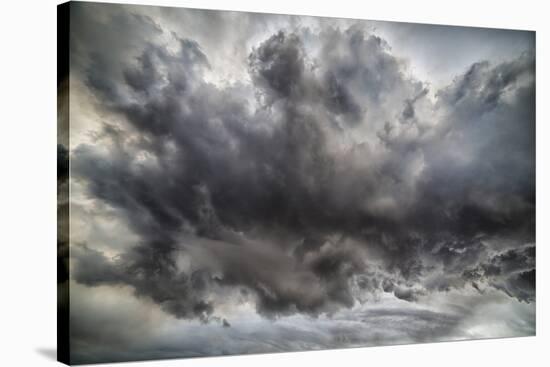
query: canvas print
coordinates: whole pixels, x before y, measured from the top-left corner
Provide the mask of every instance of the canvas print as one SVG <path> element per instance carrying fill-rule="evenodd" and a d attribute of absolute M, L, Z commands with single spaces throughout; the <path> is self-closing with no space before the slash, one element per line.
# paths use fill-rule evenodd
<path fill-rule="evenodd" d="M 58 7 L 58 221 L 59 360 L 73 364 L 298 351 L 535 335 L 535 32 L 528 31 L 147 6 L 73 2 Z"/>

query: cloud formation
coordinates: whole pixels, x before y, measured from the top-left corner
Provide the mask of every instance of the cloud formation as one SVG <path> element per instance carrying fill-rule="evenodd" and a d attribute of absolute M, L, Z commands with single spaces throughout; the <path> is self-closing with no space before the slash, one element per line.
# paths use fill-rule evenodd
<path fill-rule="evenodd" d="M 91 241 L 72 245 L 73 279 L 82 285 L 124 287 L 178 319 L 214 322 L 231 329 L 232 320 L 224 318 L 225 299 L 252 306 L 258 314 L 269 319 L 302 315 L 323 318 L 385 296 L 413 304 L 436 295 L 473 289 L 481 295 L 495 292 L 524 303 L 535 302 L 535 57 L 532 49 L 503 62 L 480 61 L 469 66 L 448 85 L 435 91 L 429 83 L 411 76 L 405 59 L 396 55 L 386 40 L 361 25 L 279 28 L 253 43 L 242 64 L 248 79 L 223 84 L 212 77 L 220 60 L 213 60 L 197 40 L 166 30 L 161 21 L 137 14 L 118 12 L 83 23 L 71 42 L 78 46 L 90 41 L 90 50 L 76 47 L 74 68 L 80 81 L 95 98 L 103 118 L 91 141 L 71 147 L 71 178 L 81 185 L 85 198 L 113 209 L 138 240 L 131 247 L 112 253 L 96 249 Z M 433 335 L 412 336 L 412 340 L 429 342 L 452 332 L 462 319 L 429 311 L 409 311 L 418 321 L 418 331 L 424 322 L 440 324 Z M 122 31 L 105 46 L 90 38 L 90 22 L 106 24 L 109 35 L 119 26 Z M 127 39 L 137 43 L 131 51 L 115 46 Z M 389 310 L 370 313 L 368 319 L 384 320 Z M 146 41 L 138 42 L 133 31 L 144 33 Z M 258 15 L 258 24 L 270 17 Z"/>

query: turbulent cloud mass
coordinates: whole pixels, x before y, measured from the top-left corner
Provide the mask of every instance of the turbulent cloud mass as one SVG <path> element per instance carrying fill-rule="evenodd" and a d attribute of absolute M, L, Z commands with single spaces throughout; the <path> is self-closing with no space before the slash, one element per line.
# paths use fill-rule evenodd
<path fill-rule="evenodd" d="M 404 24 L 307 17 L 99 4 L 71 3 L 70 147 L 58 146 L 62 163 L 70 156 L 70 210 L 71 354 L 75 363 L 315 349 L 529 335 L 535 333 L 535 53 L 533 32 L 406 25 L 408 32 L 417 35 L 400 51 Z M 444 54 L 456 33 L 462 59 Z M 434 66 L 435 80 L 414 73 Z M 494 53 L 492 38 L 501 48 Z M 456 66 L 457 60 L 476 60 Z"/>

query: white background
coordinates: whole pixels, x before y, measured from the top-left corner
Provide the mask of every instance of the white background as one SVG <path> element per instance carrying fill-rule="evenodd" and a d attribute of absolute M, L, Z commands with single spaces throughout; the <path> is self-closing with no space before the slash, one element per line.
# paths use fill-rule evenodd
<path fill-rule="evenodd" d="M 27 1 L 3 1 L 0 24 L 0 94 L 0 196 L 0 366 L 42 366 L 55 364 L 56 336 L 56 83 L 56 1 Z M 546 248 L 549 237 L 549 164 L 548 123 L 549 14 L 544 8 L 545 1 L 483 1 L 479 0 L 429 1 L 364 0 L 312 1 L 282 0 L 268 1 L 246 0 L 191 0 L 165 1 L 152 0 L 130 2 L 148 4 L 342 17 L 537 30 L 537 337 L 324 351 L 139 363 L 144 366 L 239 366 L 305 366 L 360 365 L 383 366 L 403 365 L 422 366 L 547 366 L 550 360 L 550 327 L 544 307 L 548 307 L 548 252 Z"/>

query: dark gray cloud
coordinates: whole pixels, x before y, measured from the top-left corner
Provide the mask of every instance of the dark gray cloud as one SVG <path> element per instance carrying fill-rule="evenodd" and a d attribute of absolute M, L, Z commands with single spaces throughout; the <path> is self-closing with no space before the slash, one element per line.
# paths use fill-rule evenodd
<path fill-rule="evenodd" d="M 394 54 L 385 39 L 356 25 L 344 28 L 327 26 L 317 31 L 304 26 L 272 30 L 251 47 L 243 64 L 249 79 L 236 83 L 218 83 L 213 80 L 219 60 L 214 61 L 199 42 L 164 29 L 164 25 L 138 14 L 100 16 L 76 28 L 74 45 L 89 43 L 87 50 L 75 47 L 75 68 L 84 84 L 93 94 L 104 118 L 91 143 L 85 141 L 71 148 L 71 173 L 89 199 L 114 208 L 139 241 L 115 255 L 95 249 L 93 242 L 72 246 L 73 279 L 86 286 L 128 287 L 139 299 L 151 301 L 167 313 L 181 319 L 212 321 L 232 332 L 234 321 L 224 319 L 216 294 L 238 295 L 255 306 L 256 312 L 270 319 L 299 314 L 315 317 L 332 315 L 378 297 L 393 297 L 399 302 L 418 303 L 436 294 L 474 288 L 480 293 L 498 291 L 512 300 L 535 302 L 535 144 L 534 51 L 503 62 L 480 61 L 466 68 L 450 85 L 437 90 L 407 74 L 405 61 Z M 451 333 L 463 319 L 427 312 L 416 315 L 408 341 L 427 341 Z M 121 23 L 124 29 L 105 46 L 93 32 L 115 32 Z M 369 316 L 369 320 L 386 320 L 385 310 Z M 430 334 L 418 334 L 430 323 L 437 323 Z M 344 346 L 364 339 L 346 335 Z M 138 42 L 130 30 L 149 35 Z M 121 44 L 127 38 L 139 44 L 131 46 Z"/>
<path fill-rule="evenodd" d="M 435 108 L 446 116 L 439 124 L 408 139 L 388 128 L 379 135 L 387 150 L 373 157 L 371 166 L 363 167 L 358 156 L 368 161 L 370 153 L 359 144 L 349 152 L 331 152 L 329 140 L 346 132 L 332 123 L 342 114 L 350 113 L 356 121 L 361 111 L 404 88 L 415 93 L 404 102 L 403 119 L 416 118 L 413 104 L 426 96 L 426 89 L 404 77 L 398 60 L 391 55 L 381 39 L 353 27 L 344 32 L 333 30 L 319 36 L 325 42 L 319 63 L 326 60 L 320 72 L 311 67 L 299 34 L 280 31 L 263 42 L 249 55 L 250 75 L 261 96 L 259 108 L 251 113 L 234 89 L 221 89 L 202 80 L 209 63 L 198 43 L 179 38 L 176 52 L 153 44 L 147 45 L 135 64 L 123 71 L 123 81 L 116 81 L 118 93 L 95 60 L 87 68 L 88 84 L 111 110 L 123 116 L 136 139 L 129 139 L 117 126 L 105 126 L 103 139 L 113 142 L 108 157 L 101 157 L 92 145 L 75 147 L 73 173 L 87 181 L 91 195 L 127 212 L 129 225 L 142 236 L 143 244 L 119 259 L 134 273 L 147 275 L 142 283 L 108 271 L 110 264 L 98 254 L 82 256 L 76 279 L 92 285 L 94 273 L 134 286 L 137 294 L 151 297 L 179 317 L 212 312 L 212 304 L 188 296 L 192 275 L 179 272 L 174 263 L 174 251 L 180 251 L 179 235 L 190 233 L 198 244 L 200 238 L 232 244 L 239 255 L 235 259 L 229 250 L 212 249 L 220 264 L 203 264 L 212 273 L 222 272 L 216 282 L 251 289 L 258 298 L 257 309 L 267 314 L 328 311 L 335 305 L 351 307 L 354 303 L 351 287 L 355 276 L 364 272 L 363 246 L 373 248 L 383 260 L 387 271 L 407 282 L 418 281 L 430 270 L 426 262 L 442 265 L 446 272 L 459 276 L 466 265 L 478 262 L 485 249 L 478 237 L 509 233 L 524 242 L 534 240 L 533 79 L 534 64 L 531 54 L 492 67 L 486 62 L 477 63 L 438 94 Z M 423 157 L 424 169 L 411 185 L 399 161 L 419 152 Z M 368 203 L 382 200 L 397 203 L 402 190 L 409 191 L 407 206 L 369 211 Z M 253 248 L 264 237 L 270 238 L 273 254 L 266 254 Z M 416 300 L 415 293 L 406 287 L 393 290 L 397 298 Z M 277 275 L 284 270 L 297 273 L 285 281 L 295 283 L 296 292 Z M 139 151 L 150 154 L 153 164 L 135 162 Z M 360 108 L 352 96 L 353 90 L 368 104 Z M 452 158 L 454 154 L 472 154 L 467 163 Z M 336 233 L 342 238 L 336 242 L 327 239 Z M 358 242 L 353 246 L 344 246 L 348 238 Z M 519 286 L 505 288 L 513 295 Z M 518 85 L 522 76 L 528 78 L 523 86 Z M 515 278 L 517 285 L 529 277 Z"/>
<path fill-rule="evenodd" d="M 476 268 L 465 270 L 463 276 L 473 282 L 486 281 L 493 285 L 494 287 L 503 291 L 507 294 L 521 301 L 527 302 L 531 302 L 535 301 L 535 246 L 527 246 L 522 248 L 509 250 L 492 257 L 482 263 Z"/>

